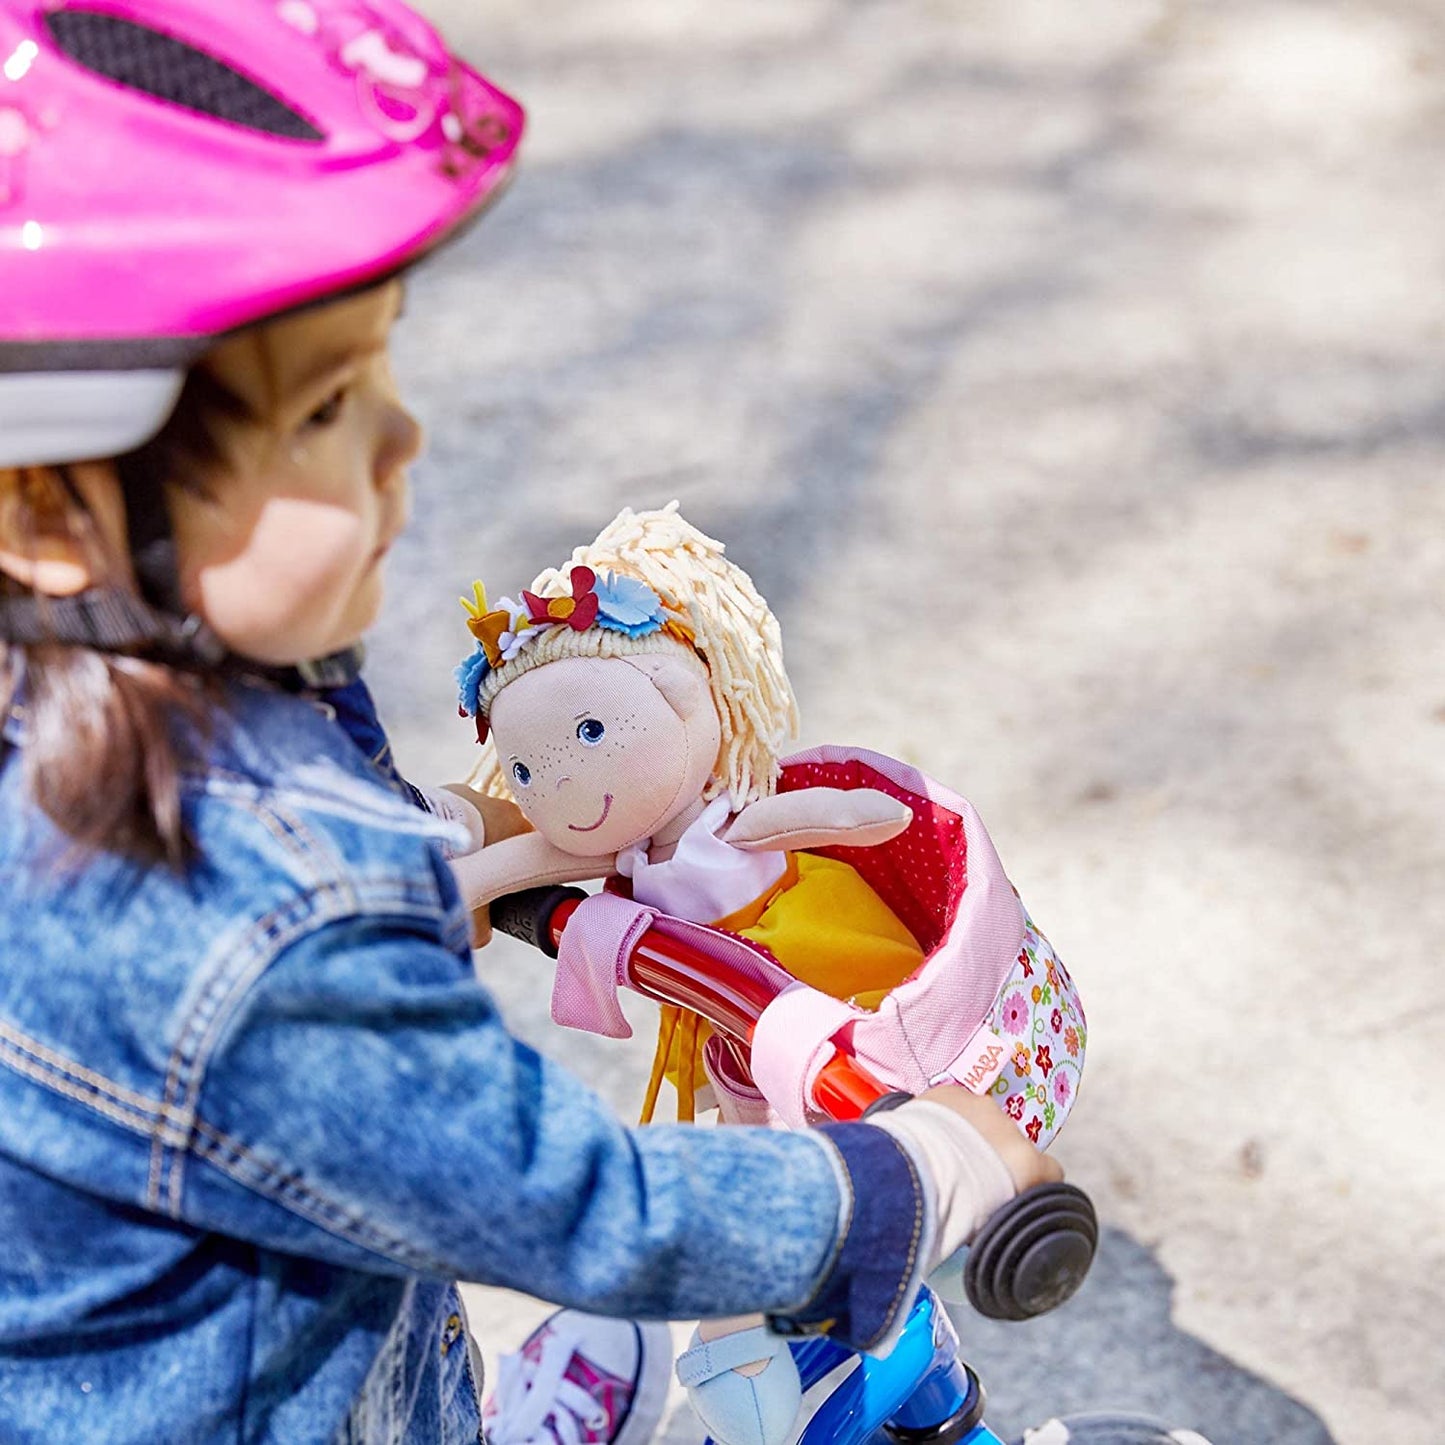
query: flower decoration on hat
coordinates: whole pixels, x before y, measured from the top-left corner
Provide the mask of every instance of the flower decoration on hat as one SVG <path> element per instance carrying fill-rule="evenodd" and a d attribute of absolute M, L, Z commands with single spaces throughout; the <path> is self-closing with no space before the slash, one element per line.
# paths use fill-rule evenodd
<path fill-rule="evenodd" d="M 468 615 L 468 627 L 478 646 L 455 670 L 461 715 L 477 717 L 479 737 L 485 737 L 484 720 L 479 716 L 481 691 L 488 674 L 513 659 L 556 627 L 582 633 L 594 626 L 637 639 L 660 631 L 689 642 L 691 632 L 665 615 L 662 600 L 652 588 L 632 577 L 612 572 L 599 579 L 592 568 L 577 566 L 570 571 L 571 596 L 540 596 L 524 589 L 521 605 L 506 597 L 499 598 L 495 607 L 489 606 L 483 583 L 474 582 L 473 597 L 460 599 Z"/>
<path fill-rule="evenodd" d="M 576 631 L 584 631 L 597 620 L 599 601 L 594 589 L 598 578 L 591 568 L 576 565 L 570 572 L 571 597 L 542 597 L 525 590 L 521 593 L 532 623 L 542 625 L 564 624 Z"/>
<path fill-rule="evenodd" d="M 544 629 L 534 626 L 526 609 L 507 597 L 499 598 L 497 608 L 489 607 L 484 585 L 478 580 L 474 585 L 472 598 L 459 599 L 468 614 L 468 629 L 477 641 L 477 649 L 454 670 L 459 689 L 459 712 L 466 717 L 478 714 L 480 688 L 488 672 L 513 658 L 540 636 Z"/>
<path fill-rule="evenodd" d="M 508 597 L 499 597 L 496 609 L 489 608 L 483 583 L 476 581 L 473 590 L 473 599 L 462 598 L 461 602 L 469 615 L 468 628 L 483 650 L 490 667 L 495 667 L 515 656 L 539 635 L 527 610 Z"/>
<path fill-rule="evenodd" d="M 598 603 L 597 623 L 601 627 L 635 637 L 649 634 L 666 626 L 661 600 L 655 591 L 642 582 L 624 574 L 608 573 L 595 581 L 594 590 Z"/>
<path fill-rule="evenodd" d="M 458 685 L 458 712 L 461 717 L 479 717 L 480 688 L 489 668 L 486 656 L 479 646 L 476 650 L 461 662 L 453 672 Z M 479 741 L 484 739 L 479 730 Z"/>

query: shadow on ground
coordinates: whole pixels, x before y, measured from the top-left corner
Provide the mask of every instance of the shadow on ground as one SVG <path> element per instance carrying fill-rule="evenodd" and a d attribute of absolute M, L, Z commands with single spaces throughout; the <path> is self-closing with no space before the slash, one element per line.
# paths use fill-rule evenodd
<path fill-rule="evenodd" d="M 965 1305 L 950 1310 L 962 1340 L 962 1354 L 983 1381 L 988 1394 L 988 1424 L 1009 1439 L 1053 1416 L 1103 1410 L 1134 1411 L 1154 1416 L 1173 1428 L 1186 1427 L 1203 1433 L 1215 1445 L 1335 1445 L 1334 1438 L 1316 1414 L 1295 1399 L 1175 1326 L 1171 1316 L 1174 1284 L 1148 1250 L 1119 1230 L 1106 1229 L 1088 1281 L 1076 1298 L 1051 1315 L 1020 1324 L 985 1321 Z"/>

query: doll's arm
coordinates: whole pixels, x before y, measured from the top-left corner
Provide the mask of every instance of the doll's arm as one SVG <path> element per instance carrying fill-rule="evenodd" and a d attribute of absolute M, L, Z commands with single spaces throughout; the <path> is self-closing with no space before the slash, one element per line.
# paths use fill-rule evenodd
<path fill-rule="evenodd" d="M 757 800 L 736 815 L 723 835 L 728 843 L 749 851 L 803 849 L 834 845 L 863 847 L 881 844 L 904 832 L 914 818 L 911 808 L 879 790 L 812 787 Z"/>
<path fill-rule="evenodd" d="M 506 894 L 539 885 L 574 882 L 605 877 L 614 870 L 615 855 L 583 856 L 563 852 L 539 833 L 531 832 L 508 838 L 452 861 L 452 867 L 467 905 L 474 909 Z"/>
<path fill-rule="evenodd" d="M 483 846 L 493 846 L 504 840 L 530 831 L 530 825 L 514 802 L 477 792 L 465 784 L 445 784 L 434 793 L 424 793 L 432 812 L 446 816 L 458 810 L 475 846 L 466 850 L 470 853 Z M 472 946 L 478 949 L 485 947 L 492 937 L 489 907 L 484 903 L 472 908 Z"/>

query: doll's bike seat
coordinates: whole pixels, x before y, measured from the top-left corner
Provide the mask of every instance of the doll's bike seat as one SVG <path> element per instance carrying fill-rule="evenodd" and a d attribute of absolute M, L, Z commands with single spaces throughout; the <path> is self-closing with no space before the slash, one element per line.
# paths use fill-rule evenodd
<path fill-rule="evenodd" d="M 948 1080 L 993 1096 L 1035 1144 L 1049 1143 L 1072 1102 L 1085 1038 L 1085 1022 L 1069 977 L 1026 915 L 975 812 L 967 802 L 905 765 L 874 753 L 825 747 L 785 761 L 780 787 L 880 788 L 909 804 L 912 824 L 888 844 L 847 851 L 847 859 L 903 921 L 925 952 L 922 966 L 870 1011 L 802 985 L 750 940 L 658 912 L 615 893 L 556 888 L 513 895 L 492 904 L 493 927 L 525 938 L 559 959 L 551 1011 L 561 1024 L 621 1038 L 632 1032 L 617 999 L 621 987 L 701 1015 L 714 1029 L 702 1056 L 722 1115 L 729 1122 L 803 1124 L 859 1116 Z M 1020 1320 L 1054 1308 L 1078 1289 L 1097 1246 L 1097 1222 L 1087 1196 L 1069 1184 L 1032 1189 L 1003 1208 L 977 1236 L 967 1254 L 963 1284 L 973 1306 L 989 1317 Z"/>

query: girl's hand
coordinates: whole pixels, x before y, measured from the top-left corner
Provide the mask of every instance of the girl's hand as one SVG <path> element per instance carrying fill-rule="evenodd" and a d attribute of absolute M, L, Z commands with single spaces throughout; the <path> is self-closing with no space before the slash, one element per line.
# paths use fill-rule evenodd
<path fill-rule="evenodd" d="M 892 1133 L 909 1152 L 933 1201 L 936 1224 L 925 1272 L 929 1272 L 958 1252 L 996 1211 L 1016 1195 L 1039 1184 L 1057 1182 L 1064 1176 L 1060 1165 L 1037 1150 L 991 1098 L 978 1096 L 956 1085 L 936 1086 L 894 1109 L 869 1118 L 867 1122 Z"/>
<path fill-rule="evenodd" d="M 1062 1167 L 1052 1158 L 1040 1152 L 990 1097 L 977 1095 L 957 1084 L 934 1086 L 917 1096 L 918 1100 L 942 1105 L 963 1118 L 997 1154 L 1013 1180 L 1015 1193 L 1020 1193 L 1039 1184 L 1059 1182 L 1064 1178 Z"/>

